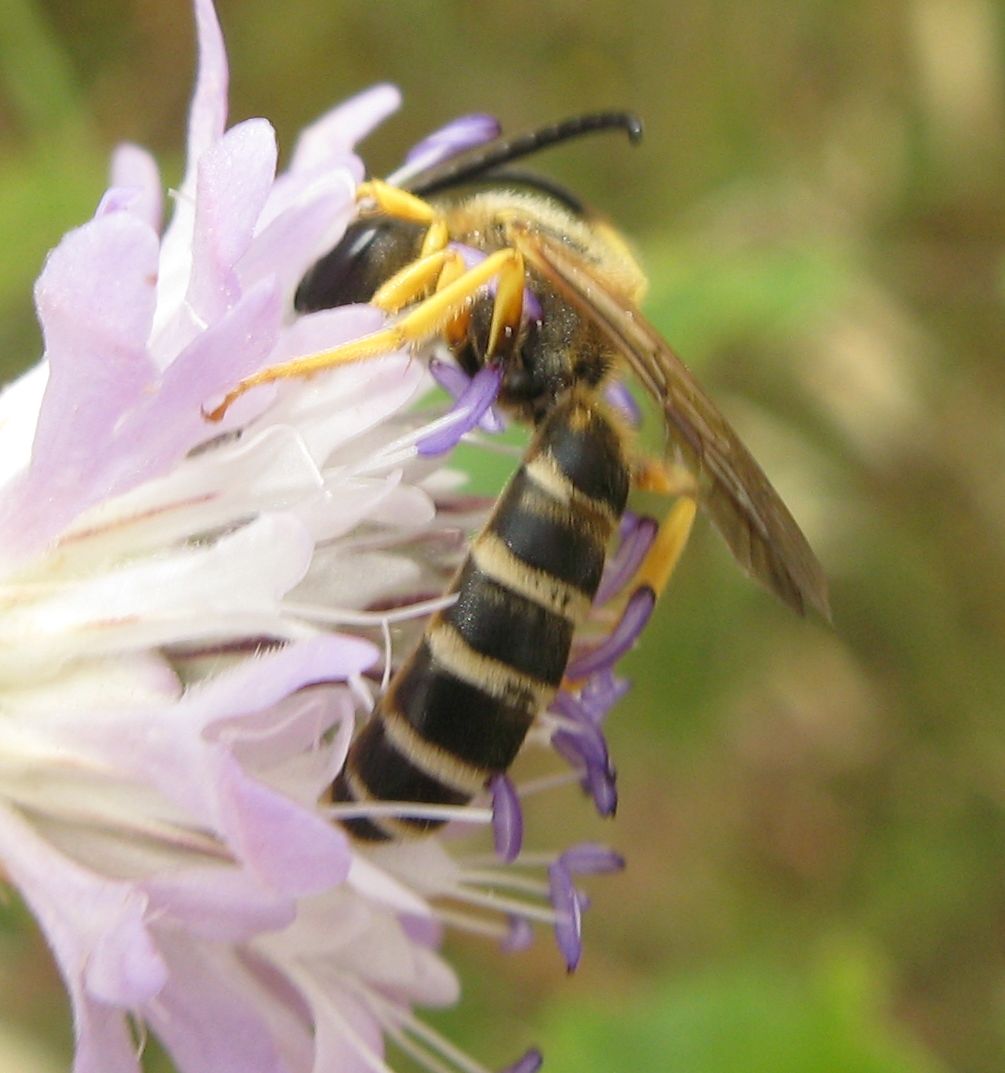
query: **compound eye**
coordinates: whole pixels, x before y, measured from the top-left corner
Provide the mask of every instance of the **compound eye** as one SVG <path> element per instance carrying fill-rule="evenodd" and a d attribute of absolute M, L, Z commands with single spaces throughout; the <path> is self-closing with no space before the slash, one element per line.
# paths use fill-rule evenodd
<path fill-rule="evenodd" d="M 307 272 L 298 287 L 294 300 L 295 310 L 305 313 L 356 303 L 368 302 L 380 286 L 416 258 L 421 248 L 427 225 L 388 216 L 362 218 L 350 224 L 340 242 Z"/>
<path fill-rule="evenodd" d="M 374 249 L 380 234 L 388 225 L 369 221 L 356 221 L 349 226 L 340 242 L 309 269 L 298 286 L 294 300 L 295 310 L 305 313 L 369 300 L 379 284 L 370 265 Z"/>

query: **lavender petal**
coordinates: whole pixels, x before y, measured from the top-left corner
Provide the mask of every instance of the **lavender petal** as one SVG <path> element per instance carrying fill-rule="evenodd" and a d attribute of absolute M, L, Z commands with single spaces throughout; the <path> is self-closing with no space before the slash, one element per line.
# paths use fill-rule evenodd
<path fill-rule="evenodd" d="M 499 135 L 501 128 L 499 121 L 492 114 L 474 113 L 456 118 L 423 138 L 406 153 L 405 162 L 411 172 L 423 169 L 456 155 L 465 150 L 486 143 Z"/>

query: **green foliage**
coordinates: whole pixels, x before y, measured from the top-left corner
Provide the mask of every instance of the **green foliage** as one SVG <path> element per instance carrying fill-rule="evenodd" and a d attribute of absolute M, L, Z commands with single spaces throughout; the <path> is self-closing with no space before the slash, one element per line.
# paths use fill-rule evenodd
<path fill-rule="evenodd" d="M 544 1029 L 550 1042 L 548 1069 L 553 1073 L 609 1073 L 613 1070 L 654 1071 L 661 1073 L 816 1073 L 940 1073 L 942 1066 L 903 1035 L 882 1008 L 885 1002 L 881 977 L 871 960 L 850 949 L 817 961 L 800 979 L 768 960 L 748 965 L 726 965 L 685 974 L 657 983 L 640 994 L 611 996 L 603 1005 L 592 999 L 561 1011 Z"/>

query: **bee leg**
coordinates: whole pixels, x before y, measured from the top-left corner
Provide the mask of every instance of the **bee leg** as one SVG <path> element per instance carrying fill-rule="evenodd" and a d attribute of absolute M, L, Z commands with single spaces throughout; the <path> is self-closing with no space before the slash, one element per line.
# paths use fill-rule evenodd
<path fill-rule="evenodd" d="M 698 488 L 693 474 L 685 468 L 667 460 L 644 455 L 636 458 L 632 467 L 632 486 L 636 489 L 674 497 L 677 501 L 664 518 L 653 541 L 629 586 L 631 592 L 647 586 L 657 597 L 664 591 L 686 545 L 696 513 Z"/>
<path fill-rule="evenodd" d="M 395 312 L 422 294 L 434 277 L 438 277 L 437 291 L 443 290 L 463 274 L 463 261 L 459 258 L 426 261 L 434 255 L 444 253 L 449 240 L 449 232 L 441 215 L 427 202 L 407 191 L 375 178 L 357 187 L 357 201 L 373 202 L 381 212 L 402 219 L 429 224 L 418 260 L 397 274 L 379 289 L 372 300 L 373 304 L 389 312 Z M 518 263 L 500 272 L 488 343 L 487 358 L 502 356 L 512 349 L 521 322 L 525 281 L 522 255 L 517 253 Z M 454 341 L 463 337 L 468 318 L 461 312 L 447 328 L 447 337 Z"/>
<path fill-rule="evenodd" d="M 404 307 L 428 296 L 431 289 L 440 290 L 461 276 L 465 270 L 463 259 L 457 251 L 445 247 L 420 257 L 396 273 L 376 290 L 369 302 L 389 314 L 397 313 Z"/>
<path fill-rule="evenodd" d="M 445 222 L 440 214 L 427 202 L 407 191 L 377 179 L 373 179 L 358 185 L 355 198 L 364 205 L 371 203 L 383 214 L 400 219 L 429 225 L 420 252 L 420 259 L 445 248 L 449 240 L 449 233 Z"/>
<path fill-rule="evenodd" d="M 419 344 L 444 331 L 468 306 L 480 288 L 496 277 L 501 281 L 500 289 L 511 287 L 518 276 L 523 291 L 523 259 L 516 250 L 505 248 L 495 252 L 423 301 L 394 324 L 349 343 L 264 369 L 242 380 L 226 394 L 219 406 L 203 414 L 209 421 L 219 421 L 235 400 L 253 387 L 284 379 L 301 378 L 329 369 L 370 359 L 405 347 Z M 513 327 L 505 321 L 507 310 L 512 313 L 512 303 L 499 315 L 500 325 L 496 335 L 507 335 L 507 328 Z M 496 327 L 497 314 L 494 310 L 492 328 Z"/>
<path fill-rule="evenodd" d="M 513 351 L 522 317 L 526 279 L 523 255 L 517 249 L 509 249 L 510 261 L 505 269 L 499 272 L 488 341 L 486 359 L 493 359 L 506 356 Z"/>
<path fill-rule="evenodd" d="M 697 501 L 689 496 L 683 496 L 677 501 L 664 518 L 655 537 L 629 587 L 629 591 L 634 592 L 641 588 L 649 588 L 657 598 L 665 589 L 687 543 L 697 510 Z"/>
<path fill-rule="evenodd" d="M 419 223 L 433 223 L 438 217 L 436 210 L 427 202 L 407 191 L 378 179 L 374 179 L 359 184 L 356 189 L 356 201 L 363 204 L 364 212 L 368 203 L 372 203 L 381 213 L 401 219 Z"/>
<path fill-rule="evenodd" d="M 684 496 L 694 497 L 698 491 L 693 475 L 684 467 L 665 460 L 660 460 L 650 457 L 643 457 L 635 463 L 632 473 L 632 485 L 635 489 L 673 497 Z"/>

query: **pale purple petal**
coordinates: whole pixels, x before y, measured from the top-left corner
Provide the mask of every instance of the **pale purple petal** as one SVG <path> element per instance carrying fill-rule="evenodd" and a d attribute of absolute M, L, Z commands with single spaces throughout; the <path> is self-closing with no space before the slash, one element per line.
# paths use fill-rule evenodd
<path fill-rule="evenodd" d="M 383 1058 L 384 1046 L 380 1028 L 371 1013 L 352 996 L 336 986 L 326 988 L 301 982 L 315 1025 L 316 1048 L 311 1073 L 372 1073 L 381 1066 L 373 1060 Z"/>
<path fill-rule="evenodd" d="M 129 213 L 119 212 L 99 217 L 66 236 L 50 257 L 36 287 L 36 299 L 45 337 L 50 373 L 41 405 L 29 471 L 17 485 L 8 490 L 0 507 L 0 535 L 11 549 L 32 550 L 52 538 L 83 509 L 106 494 L 100 472 L 107 463 L 103 447 L 130 406 L 150 389 L 157 373 L 144 350 L 153 312 L 157 262 L 157 241 L 154 232 Z M 114 289 L 107 286 L 109 277 L 117 279 Z"/>
<path fill-rule="evenodd" d="M 192 239 L 192 269 L 187 294 L 187 305 L 203 322 L 212 323 L 234 305 L 241 294 L 235 265 L 248 249 L 275 175 L 277 153 L 274 130 L 266 120 L 251 119 L 229 130 L 199 161 L 194 227 Z"/>
<path fill-rule="evenodd" d="M 95 211 L 95 218 L 119 212 L 129 212 L 140 208 L 141 193 L 132 187 L 122 187 L 110 186 L 103 195 Z M 141 212 L 135 211 L 138 218 L 142 219 Z"/>
<path fill-rule="evenodd" d="M 298 895 L 325 889 L 343 880 L 351 862 L 344 834 L 315 811 L 258 782 L 238 765 L 225 747 L 205 738 L 204 729 L 218 721 L 229 721 L 264 710 L 304 685 L 360 672 L 376 655 L 372 646 L 356 639 L 321 637 L 245 663 L 186 695 L 172 706 L 132 711 L 83 711 L 45 716 L 45 729 L 63 743 L 64 750 L 82 758 L 91 757 L 160 791 L 166 799 L 213 824 L 230 849 L 262 882 L 282 894 Z"/>
<path fill-rule="evenodd" d="M 332 109 L 302 131 L 295 146 L 289 169 L 292 173 L 315 169 L 319 165 L 327 166 L 332 159 L 348 152 L 377 125 L 400 106 L 401 96 L 397 87 L 389 84 L 378 84 L 360 93 Z"/>
<path fill-rule="evenodd" d="M 186 169 L 176 197 L 171 220 L 163 237 L 161 252 L 161 271 L 158 283 L 158 304 L 155 326 L 158 333 L 165 324 L 177 316 L 188 284 L 192 261 L 192 235 L 198 167 L 202 157 L 224 134 L 227 113 L 228 65 L 221 31 L 212 0 L 194 0 L 199 57 L 195 88 L 189 114 Z"/>
<path fill-rule="evenodd" d="M 264 402 L 261 396 L 240 409 L 235 408 L 221 424 L 210 426 L 203 416 L 203 405 L 264 364 L 276 343 L 281 326 L 282 298 L 273 280 L 263 280 L 246 293 L 228 314 L 202 332 L 182 351 L 165 371 L 157 394 L 144 405 L 136 408 L 118 438 L 118 449 L 144 453 L 146 477 L 157 475 L 182 458 L 196 445 L 220 433 Z"/>
<path fill-rule="evenodd" d="M 72 1073 L 141 1073 L 134 1037 L 121 1010 L 90 999 L 73 984 L 67 983 L 72 1006 L 75 1046 Z"/>
<path fill-rule="evenodd" d="M 247 941 L 264 931 L 276 931 L 290 924 L 296 916 L 296 904 L 292 897 L 258 885 L 250 874 L 226 864 L 208 865 L 158 873 L 138 884 L 148 897 L 151 917 L 163 924 L 182 925 L 189 934 L 214 942 L 234 943 Z"/>
<path fill-rule="evenodd" d="M 147 898 L 130 884 L 101 877 L 59 853 L 14 812 L 0 806 L 0 857 L 6 874 L 20 890 L 47 937 L 65 980 L 98 1001 L 131 1008 L 158 994 L 168 976 L 161 954 L 152 941 L 145 918 Z"/>
<path fill-rule="evenodd" d="M 157 232 L 162 227 L 163 211 L 163 193 L 159 169 L 153 156 L 141 147 L 125 142 L 114 151 L 110 171 L 110 186 L 136 191 L 136 197 L 129 209 Z"/>
<path fill-rule="evenodd" d="M 513 862 L 519 855 L 523 838 L 523 819 L 520 801 L 513 783 L 504 773 L 493 777 L 489 785 L 492 797 L 492 823 L 495 852 L 506 862 Z"/>
<path fill-rule="evenodd" d="M 612 667 L 624 654 L 632 648 L 650 617 L 655 605 L 655 594 L 647 585 L 635 590 L 630 598 L 619 622 L 604 641 L 592 650 L 575 658 L 567 667 L 567 676 L 572 679 L 584 678 L 604 669 Z"/>
<path fill-rule="evenodd" d="M 254 993 L 253 981 L 233 950 L 225 945 L 189 942 L 180 934 L 173 934 L 165 952 L 171 976 L 156 1001 L 143 1007 L 141 1013 L 168 1050 L 179 1073 L 225 1073 L 283 1073 L 283 1067 L 273 1038 L 259 1008 L 265 998 Z"/>
<path fill-rule="evenodd" d="M 194 185 L 195 170 L 202 155 L 223 135 L 227 118 L 229 73 L 226 51 L 221 29 L 212 0 L 194 0 L 199 58 L 195 87 L 189 115 L 187 150 L 188 167 L 183 189 Z"/>
<path fill-rule="evenodd" d="M 237 265 L 241 286 L 247 287 L 268 275 L 274 275 L 283 294 L 292 294 L 300 279 L 318 256 L 337 242 L 356 210 L 351 190 L 351 176 L 346 168 L 326 175 L 325 183 L 266 221 L 264 212 L 253 244 Z"/>
<path fill-rule="evenodd" d="M 302 896 L 326 890 L 343 881 L 348 874 L 350 855 L 345 834 L 315 812 L 305 809 L 248 776 L 233 759 L 225 755 L 220 757 L 213 775 L 218 787 L 218 823 L 230 849 L 266 885 L 293 896 Z"/>

